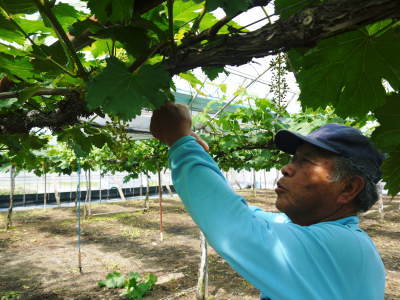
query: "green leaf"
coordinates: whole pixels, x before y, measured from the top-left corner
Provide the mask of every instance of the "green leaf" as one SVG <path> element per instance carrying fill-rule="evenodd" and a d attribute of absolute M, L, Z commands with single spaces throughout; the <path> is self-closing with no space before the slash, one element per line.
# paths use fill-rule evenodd
<path fill-rule="evenodd" d="M 199 15 L 198 9 L 199 10 L 203 7 L 203 3 L 199 3 L 198 1 L 186 0 L 176 0 L 175 2 L 174 0 L 173 18 L 174 22 L 177 21 L 187 22 Z"/>
<path fill-rule="evenodd" d="M 179 76 L 180 77 L 188 82 L 194 88 L 198 87 L 197 86 L 197 85 L 201 85 L 203 83 L 190 71 L 185 71 L 187 72 L 180 73 Z"/>
<path fill-rule="evenodd" d="M 54 74 L 58 75 L 62 72 L 55 64 L 48 60 L 48 55 L 55 61 L 59 64 L 67 68 L 68 70 L 68 60 L 62 47 L 61 43 L 55 43 L 50 46 L 45 45 L 41 45 L 37 47 L 33 47 L 32 54 L 36 57 L 31 62 L 33 66 L 37 72 L 46 72 L 53 75 Z"/>
<path fill-rule="evenodd" d="M 18 102 L 18 99 L 14 98 L 10 98 L 8 99 L 0 99 L 0 110 L 2 109 L 11 107 L 14 103 Z"/>
<path fill-rule="evenodd" d="M 165 12 L 164 6 L 163 5 L 159 5 L 152 9 L 141 15 L 141 18 L 143 18 L 150 21 L 157 26 L 160 30 L 164 32 L 168 30 L 168 22 L 167 15 Z"/>
<path fill-rule="evenodd" d="M 10 45 L 2 44 L 0 44 L 0 53 L 3 53 L 8 54 L 14 56 L 26 56 L 27 54 L 28 53 L 24 51 L 16 48 Z"/>
<path fill-rule="evenodd" d="M 397 195 L 400 191 L 400 147 L 392 152 L 388 153 L 388 156 L 383 163 L 382 167 L 381 167 L 383 175 L 383 181 L 386 182 L 385 187 L 392 196 Z"/>
<path fill-rule="evenodd" d="M 118 272 L 114 272 L 106 275 L 106 280 L 99 281 L 98 284 L 101 287 L 106 287 L 111 289 L 118 288 L 123 288 L 125 285 L 125 277 Z"/>
<path fill-rule="evenodd" d="M 294 0 L 296 1 L 290 0 L 275 0 L 274 4 L 275 6 L 276 13 L 280 15 L 281 19 L 286 19 L 297 12 L 304 9 L 306 7 L 323 1 L 319 0 Z"/>
<path fill-rule="evenodd" d="M 7 11 L 12 14 L 32 14 L 38 10 L 33 0 L 2 0 L 2 4 L 6 7 Z"/>
<path fill-rule="evenodd" d="M 150 41 L 145 30 L 131 26 L 114 25 L 99 31 L 95 34 L 97 38 L 105 38 L 115 40 L 121 42 L 128 53 L 135 57 L 141 56 L 147 52 L 150 45 Z"/>
<path fill-rule="evenodd" d="M 364 30 L 358 30 L 325 40 L 319 43 L 317 47 L 310 50 L 303 55 L 298 51 L 290 51 L 289 56 L 297 71 L 296 77 L 301 91 L 300 100 L 305 107 L 323 107 L 331 103 L 335 108 L 337 113 L 342 116 L 362 116 L 384 103 L 386 93 L 381 80 L 385 79 L 395 88 L 400 86 L 400 56 L 396 54 L 400 52 L 400 37 L 393 31 L 389 31 L 378 37 L 372 37 Z"/>
<path fill-rule="evenodd" d="M 68 29 L 71 35 L 78 36 L 82 34 L 87 31 L 92 32 L 90 33 L 95 33 L 101 29 L 102 29 L 102 26 L 98 23 L 90 19 L 87 19 L 82 21 L 78 21 L 72 24 Z"/>
<path fill-rule="evenodd" d="M 129 275 L 128 279 L 127 279 L 125 287 L 128 290 L 121 295 L 125 296 L 130 299 L 141 299 L 148 291 L 152 290 L 157 280 L 157 276 L 153 274 L 149 274 L 145 276 L 142 281 L 140 274 L 135 272 L 131 272 Z"/>
<path fill-rule="evenodd" d="M 0 12 L 0 39 L 10 42 L 14 42 L 22 45 L 25 39 L 23 35 L 18 31 L 15 25 L 2 14 Z"/>
<path fill-rule="evenodd" d="M 211 27 L 220 20 L 211 13 L 206 13 L 202 19 L 199 27 L 199 31 L 202 31 L 206 30 Z M 243 28 L 240 30 L 243 32 L 247 31 L 247 29 L 241 27 L 244 27 L 240 25 L 239 24 L 232 20 L 231 20 L 218 31 L 219 34 L 227 34 L 232 32 L 229 29 L 229 27 L 236 28 Z"/>
<path fill-rule="evenodd" d="M 83 13 L 77 10 L 72 6 L 68 4 L 64 3 L 59 3 L 53 7 L 52 10 L 57 19 L 61 25 L 62 25 L 63 29 L 67 31 L 69 26 L 74 23 L 80 18 L 83 16 Z"/>
<path fill-rule="evenodd" d="M 241 12 L 246 11 L 249 7 L 250 3 L 249 0 L 206 0 L 206 10 L 208 11 L 212 11 L 218 8 L 219 7 L 223 9 L 228 17 L 231 17 Z"/>
<path fill-rule="evenodd" d="M 37 86 L 39 85 L 35 86 L 34 86 L 23 89 L 18 95 L 18 99 L 19 103 L 23 103 L 24 102 L 33 96 L 37 91 L 41 89 L 41 86 Z"/>
<path fill-rule="evenodd" d="M 372 134 L 372 138 L 377 146 L 381 149 L 385 151 L 392 151 L 400 146 L 400 94 L 393 94 L 388 96 L 385 104 L 381 107 L 377 109 L 374 113 L 380 125 Z"/>
<path fill-rule="evenodd" d="M 131 19 L 133 10 L 133 6 L 134 0 L 88 0 L 88 6 L 91 10 L 96 16 L 99 21 L 103 23 L 107 23 L 109 21 L 113 23 L 123 22 L 123 23 L 127 22 Z"/>
<path fill-rule="evenodd" d="M 0 53 L 0 72 L 3 72 L 12 76 L 16 76 L 20 78 L 28 80 L 34 76 L 33 68 L 28 57 L 15 57 L 2 53 Z"/>
<path fill-rule="evenodd" d="M 227 73 L 224 69 L 224 67 L 202 67 L 203 72 L 207 75 L 208 78 L 212 81 L 217 78 L 220 73 L 224 72 L 226 75 Z"/>
<path fill-rule="evenodd" d="M 87 96 L 86 100 L 90 108 L 93 109 L 100 107 L 107 113 L 118 116 L 125 120 L 129 120 L 139 114 L 144 107 L 154 108 L 159 106 L 168 99 L 166 93 L 162 90 L 167 90 L 169 87 L 170 77 L 169 73 L 165 71 L 161 65 L 147 65 L 143 66 L 135 73 L 130 73 L 122 62 L 115 58 L 110 58 L 107 62 L 107 66 L 102 73 L 89 82 L 87 86 Z"/>
<path fill-rule="evenodd" d="M 390 19 L 385 19 L 387 20 L 380 21 L 370 25 L 366 26 L 366 28 L 368 32 L 369 35 L 374 35 L 387 28 L 388 29 L 391 27 L 388 27 L 392 22 L 394 20 Z M 381 32 L 382 33 L 385 31 Z"/>
<path fill-rule="evenodd" d="M 30 35 L 37 34 L 39 31 L 41 35 L 42 34 L 50 33 L 51 31 L 52 30 L 45 26 L 41 20 L 30 20 L 22 18 L 23 17 L 19 18 L 14 17 L 15 22 L 28 34 Z"/>

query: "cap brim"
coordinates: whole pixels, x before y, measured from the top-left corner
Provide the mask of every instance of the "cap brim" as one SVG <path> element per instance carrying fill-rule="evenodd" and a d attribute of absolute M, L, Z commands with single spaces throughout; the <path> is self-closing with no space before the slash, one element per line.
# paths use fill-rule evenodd
<path fill-rule="evenodd" d="M 313 145 L 319 148 L 338 154 L 340 153 L 328 145 L 317 140 L 286 130 L 281 130 L 276 134 L 274 142 L 277 148 L 282 151 L 290 154 L 294 154 L 299 146 L 305 142 Z"/>

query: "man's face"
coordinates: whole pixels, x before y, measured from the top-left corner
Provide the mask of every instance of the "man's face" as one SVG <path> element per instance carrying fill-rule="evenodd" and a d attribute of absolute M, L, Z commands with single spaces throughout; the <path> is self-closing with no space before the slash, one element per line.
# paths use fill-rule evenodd
<path fill-rule="evenodd" d="M 320 149 L 309 144 L 305 143 L 298 148 L 291 162 L 281 169 L 283 176 L 278 182 L 276 190 L 277 196 L 276 207 L 289 216 L 293 222 L 302 225 L 309 225 L 320 221 L 335 213 L 338 207 L 336 200 L 341 190 L 342 185 L 338 182 L 333 182 L 332 177 L 335 167 L 335 159 L 333 155 L 326 151 Z"/>

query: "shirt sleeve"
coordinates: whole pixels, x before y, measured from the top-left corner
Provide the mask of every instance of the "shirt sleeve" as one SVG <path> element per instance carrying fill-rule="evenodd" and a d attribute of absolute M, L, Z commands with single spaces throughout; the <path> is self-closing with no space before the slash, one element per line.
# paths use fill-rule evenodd
<path fill-rule="evenodd" d="M 170 148 L 169 159 L 174 186 L 190 215 L 203 232 L 211 246 L 241 275 L 262 292 L 273 299 L 319 299 L 328 292 L 338 294 L 338 290 L 355 287 L 346 283 L 346 276 L 357 276 L 357 271 L 349 269 L 350 274 L 343 276 L 344 270 L 337 267 L 337 257 L 325 254 L 335 252 L 343 253 L 341 258 L 356 269 L 360 263 L 360 254 L 357 247 L 352 247 L 354 239 L 350 230 L 344 230 L 340 241 L 348 247 L 345 251 L 336 244 L 330 245 L 331 241 L 336 239 L 337 230 L 342 231 L 338 226 L 334 225 L 322 230 L 311 226 L 303 227 L 293 223 L 283 214 L 267 213 L 256 207 L 249 206 L 244 199 L 233 191 L 226 181 L 222 173 L 214 161 L 193 138 L 188 136 L 180 139 Z M 343 294 L 339 294 L 334 299 L 342 299 Z M 335 280 L 334 274 L 339 274 Z"/>

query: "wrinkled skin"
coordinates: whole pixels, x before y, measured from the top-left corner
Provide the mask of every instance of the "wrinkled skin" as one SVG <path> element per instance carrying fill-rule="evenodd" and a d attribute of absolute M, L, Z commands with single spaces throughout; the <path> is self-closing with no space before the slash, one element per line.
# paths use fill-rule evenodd
<path fill-rule="evenodd" d="M 358 176 L 337 181 L 331 180 L 335 170 L 335 158 L 333 154 L 308 144 L 304 143 L 297 150 L 291 162 L 281 169 L 283 176 L 278 182 L 276 190 L 277 196 L 276 207 L 290 217 L 294 223 L 301 225 L 310 225 L 318 222 L 338 219 L 357 214 L 353 201 L 364 185 L 363 179 Z"/>

